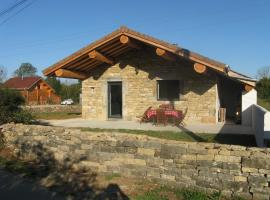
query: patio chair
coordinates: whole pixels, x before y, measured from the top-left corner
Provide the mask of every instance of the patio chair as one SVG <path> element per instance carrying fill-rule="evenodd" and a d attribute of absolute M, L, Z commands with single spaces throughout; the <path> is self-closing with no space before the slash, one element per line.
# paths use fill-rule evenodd
<path fill-rule="evenodd" d="M 157 125 L 162 124 L 165 126 L 166 124 L 167 126 L 167 115 L 166 117 L 164 109 L 157 109 L 156 112 L 156 121 Z"/>
<path fill-rule="evenodd" d="M 147 108 L 146 110 L 143 114 L 143 115 L 139 116 L 135 116 L 140 119 L 139 120 L 140 123 L 145 122 L 149 122 L 150 120 L 147 115 L 148 111 L 151 110 L 152 106 L 151 106 Z"/>

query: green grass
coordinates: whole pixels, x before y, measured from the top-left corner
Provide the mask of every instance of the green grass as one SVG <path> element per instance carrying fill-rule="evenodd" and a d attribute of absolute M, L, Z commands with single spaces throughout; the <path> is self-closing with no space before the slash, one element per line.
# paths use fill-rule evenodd
<path fill-rule="evenodd" d="M 184 189 L 182 190 L 177 190 L 175 191 L 176 195 L 179 199 L 188 200 L 220 200 L 221 198 L 221 194 L 220 192 L 216 192 L 209 194 L 196 190 Z"/>
<path fill-rule="evenodd" d="M 173 190 L 167 187 L 161 187 L 159 188 L 153 189 L 144 193 L 144 194 L 136 196 L 135 199 L 136 200 L 167 200 L 171 199 L 169 197 L 169 193 L 173 192 L 171 191 Z"/>
<path fill-rule="evenodd" d="M 43 119 L 47 120 L 60 119 L 66 119 L 77 118 L 81 117 L 81 113 L 77 112 L 45 112 L 41 113 L 35 113 L 33 114 L 36 119 Z"/>
<path fill-rule="evenodd" d="M 105 179 L 108 181 L 113 180 L 115 178 L 121 177 L 122 176 L 118 173 L 110 173 L 112 174 L 105 175 Z"/>
<path fill-rule="evenodd" d="M 258 105 L 262 106 L 263 107 L 269 111 L 270 111 L 270 100 L 262 99 L 258 98 Z"/>
<path fill-rule="evenodd" d="M 237 134 L 209 134 L 205 133 L 197 134 L 190 132 L 186 132 L 164 131 L 155 131 L 147 130 L 149 131 L 141 130 L 117 129 L 109 129 L 89 128 L 81 128 L 82 131 L 99 132 L 113 132 L 124 133 L 140 135 L 145 135 L 158 138 L 170 140 L 182 141 L 201 142 L 216 143 L 227 144 L 231 144 L 247 146 L 256 146 L 256 144 L 254 136 L 250 135 L 244 135 L 245 139 L 243 141 L 243 135 Z"/>
<path fill-rule="evenodd" d="M 195 189 L 176 189 L 163 186 L 162 187 L 156 188 L 146 192 L 144 194 L 136 196 L 134 199 L 137 200 L 168 200 L 174 198 L 172 199 L 181 200 L 228 200 L 227 198 L 223 197 L 222 198 L 221 192 L 206 193 Z M 230 198 L 230 200 L 244 200 L 243 198 L 237 197 L 232 197 L 234 198 Z"/>

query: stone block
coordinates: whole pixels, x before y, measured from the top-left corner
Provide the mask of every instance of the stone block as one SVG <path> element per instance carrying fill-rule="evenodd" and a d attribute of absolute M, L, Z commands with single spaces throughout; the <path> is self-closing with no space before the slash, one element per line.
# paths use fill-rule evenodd
<path fill-rule="evenodd" d="M 92 145 L 84 144 L 82 144 L 81 147 L 82 150 L 88 150 L 92 149 Z"/>
<path fill-rule="evenodd" d="M 189 144 L 187 149 L 187 153 L 190 154 L 197 154 L 204 155 L 208 154 L 208 150 L 204 147 L 200 145 L 197 143 L 193 144 Z"/>
<path fill-rule="evenodd" d="M 244 193 L 249 191 L 249 186 L 247 182 L 243 182 L 227 181 L 225 178 L 224 180 L 223 178 L 222 183 L 223 188 L 225 188 L 230 190 L 234 192 L 234 193 L 243 192 L 244 192 Z"/>
<path fill-rule="evenodd" d="M 243 176 L 234 176 L 234 181 L 237 182 L 247 182 L 247 177 Z"/>
<path fill-rule="evenodd" d="M 242 169 L 241 169 L 243 173 L 258 173 L 258 169 L 256 168 L 242 167 Z"/>
<path fill-rule="evenodd" d="M 177 155 L 186 153 L 186 148 L 179 146 L 175 145 L 171 145 L 163 144 L 162 146 L 161 144 L 160 156 L 161 158 L 168 159 L 172 159 L 176 157 Z"/>
<path fill-rule="evenodd" d="M 171 181 L 175 181 L 175 176 L 170 175 L 166 174 L 162 174 L 160 175 L 161 179 L 165 179 Z"/>
<path fill-rule="evenodd" d="M 163 165 L 163 159 L 157 158 L 149 158 L 145 160 L 147 161 L 146 162 L 147 166 L 154 167 L 159 167 Z"/>
<path fill-rule="evenodd" d="M 215 161 L 219 162 L 223 162 L 236 163 L 240 163 L 241 161 L 241 157 L 237 156 L 233 156 L 219 155 L 215 155 Z"/>
<path fill-rule="evenodd" d="M 242 166 L 248 168 L 267 169 L 270 169 L 270 159 L 266 159 L 269 157 L 244 157 L 242 162 Z"/>
<path fill-rule="evenodd" d="M 197 155 L 197 161 L 202 161 L 200 160 L 204 161 L 202 160 L 208 161 L 210 161 L 214 160 L 214 155 L 210 154 L 211 155 Z"/>
<path fill-rule="evenodd" d="M 161 173 L 163 173 L 163 170 L 161 170 L 158 168 L 146 167 L 146 176 L 151 177 L 160 178 Z"/>
<path fill-rule="evenodd" d="M 137 153 L 142 155 L 153 156 L 154 156 L 155 152 L 156 151 L 152 149 L 138 148 L 138 152 Z"/>
<path fill-rule="evenodd" d="M 253 199 L 256 200 L 269 200 L 270 198 L 270 196 L 269 195 L 265 195 L 260 193 L 253 193 Z"/>
<path fill-rule="evenodd" d="M 249 176 L 248 179 L 249 185 L 255 187 L 268 187 L 268 181 L 266 177 L 262 176 Z"/>

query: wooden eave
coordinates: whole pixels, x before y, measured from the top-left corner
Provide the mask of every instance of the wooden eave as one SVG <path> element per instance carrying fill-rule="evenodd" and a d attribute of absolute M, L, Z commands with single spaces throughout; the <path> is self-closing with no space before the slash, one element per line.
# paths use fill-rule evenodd
<path fill-rule="evenodd" d="M 149 45 L 153 47 L 162 49 L 175 56 L 193 61 L 195 63 L 199 63 L 204 65 L 226 76 L 230 76 L 228 73 L 230 70 L 226 64 L 211 59 L 196 53 L 180 47 L 152 37 L 135 31 L 130 29 L 126 27 L 120 27 L 119 29 L 96 41 L 74 53 L 62 60 L 61 60 L 50 67 L 44 70 L 43 73 L 46 76 L 54 76 L 56 71 L 60 69 L 64 69 L 84 74 L 86 77 L 94 67 L 104 64 L 104 62 L 97 60 L 91 59 L 89 55 L 92 51 L 96 51 L 100 53 L 104 57 L 111 61 L 116 57 L 132 49 L 132 47 L 124 44 L 120 42 L 120 37 L 124 35 L 128 37 L 137 43 Z M 245 84 L 248 84 L 255 87 L 256 81 L 251 79 L 242 81 L 244 80 L 238 77 L 232 77 Z M 238 73 L 240 77 L 241 76 L 242 75 Z"/>

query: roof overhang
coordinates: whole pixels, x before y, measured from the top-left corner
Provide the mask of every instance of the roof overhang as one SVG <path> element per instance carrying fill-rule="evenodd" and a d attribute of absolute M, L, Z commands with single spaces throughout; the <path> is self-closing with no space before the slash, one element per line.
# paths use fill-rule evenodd
<path fill-rule="evenodd" d="M 92 69 L 101 65 L 106 64 L 110 65 L 114 64 L 116 57 L 133 49 L 140 49 L 144 45 L 152 46 L 155 50 L 157 55 L 169 60 L 174 60 L 180 58 L 187 59 L 194 62 L 194 69 L 199 73 L 203 73 L 208 68 L 209 68 L 223 75 L 236 80 L 253 88 L 256 86 L 256 80 L 250 78 L 241 74 L 231 70 L 226 64 L 217 61 L 180 47 L 163 41 L 141 33 L 137 32 L 126 27 L 120 27 L 119 29 L 83 48 L 48 68 L 43 71 L 45 76 L 55 76 L 67 78 L 86 79 L 89 75 Z"/>

